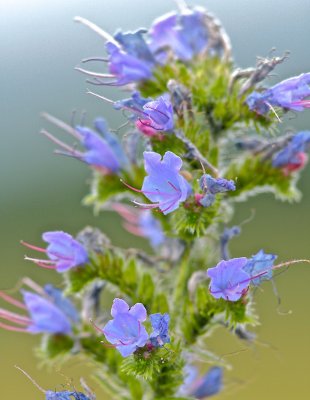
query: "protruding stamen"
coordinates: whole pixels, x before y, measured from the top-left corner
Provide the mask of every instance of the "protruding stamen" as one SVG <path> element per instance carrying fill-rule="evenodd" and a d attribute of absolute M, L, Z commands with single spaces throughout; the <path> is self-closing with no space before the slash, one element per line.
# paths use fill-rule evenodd
<path fill-rule="evenodd" d="M 81 136 L 73 127 L 61 120 L 45 112 L 44 112 L 40 115 L 44 118 L 49 122 L 63 130 L 67 132 L 74 137 L 79 140 L 81 140 Z"/>
<path fill-rule="evenodd" d="M 54 143 L 61 147 L 62 148 L 69 152 L 69 153 L 74 155 L 76 151 L 71 147 L 65 143 L 58 139 L 54 136 L 45 130 L 41 130 L 41 132 L 40 133 L 47 137 L 49 139 Z"/>
<path fill-rule="evenodd" d="M 16 368 L 19 370 L 32 382 L 41 392 L 46 393 L 46 392 L 43 388 L 39 386 L 37 382 L 27 373 L 21 368 L 19 366 L 15 365 L 15 369 Z"/>
<path fill-rule="evenodd" d="M 17 300 L 12 297 L 1 291 L 0 292 L 0 298 L 1 298 L 7 302 L 19 308 L 26 309 L 28 308 L 21 302 Z"/>
<path fill-rule="evenodd" d="M 132 225 L 128 223 L 124 223 L 123 225 L 124 227 L 128 232 L 133 234 L 134 235 L 138 236 L 143 237 L 145 236 L 139 227 Z"/>
<path fill-rule="evenodd" d="M 28 330 L 24 328 L 21 328 L 13 326 L 0 322 L 0 328 L 10 331 L 23 332 L 28 332 Z"/>
<path fill-rule="evenodd" d="M 44 253 L 46 253 L 46 249 L 30 244 L 22 240 L 19 242 L 26 247 L 33 250 Z"/>
<path fill-rule="evenodd" d="M 85 93 L 92 95 L 105 101 L 111 104 L 113 104 L 115 103 L 111 100 L 105 97 L 91 91 L 87 89 L 87 92 Z"/>
<path fill-rule="evenodd" d="M 120 47 L 120 45 L 113 37 L 113 36 L 108 33 L 98 26 L 92 22 L 84 18 L 77 16 L 73 18 L 75 22 L 78 22 L 86 26 L 90 29 L 92 30 L 107 41 L 112 43 L 118 47 Z"/>
<path fill-rule="evenodd" d="M 274 108 L 270 103 L 266 102 L 265 103 L 271 110 L 275 115 L 279 122 L 282 123 L 282 121 L 276 112 Z"/>
<path fill-rule="evenodd" d="M 101 57 L 88 57 L 90 58 L 85 58 L 80 61 L 83 63 L 85 63 L 95 61 L 105 62 L 109 62 L 109 59 Z"/>
<path fill-rule="evenodd" d="M 310 264 L 310 260 L 306 259 L 302 259 L 298 260 L 292 260 L 287 262 L 281 263 L 272 267 L 273 271 L 274 269 L 278 269 L 286 266 L 290 266 L 291 264 L 302 263 L 306 263 Z"/>
<path fill-rule="evenodd" d="M 31 323 L 31 319 L 29 317 L 21 315 L 18 314 L 4 309 L 0 308 L 0 318 L 2 318 L 15 323 L 22 325 L 28 325 Z"/>
<path fill-rule="evenodd" d="M 75 67 L 74 69 L 89 76 L 95 77 L 98 78 L 107 78 L 112 79 L 110 78 L 115 78 L 115 75 L 112 74 L 100 73 L 95 72 L 87 70 L 84 69 L 79 67 Z"/>

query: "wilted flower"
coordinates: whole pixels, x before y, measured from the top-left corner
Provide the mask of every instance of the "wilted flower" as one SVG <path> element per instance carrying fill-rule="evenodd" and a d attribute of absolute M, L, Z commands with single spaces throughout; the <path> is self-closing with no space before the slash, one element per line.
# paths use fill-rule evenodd
<path fill-rule="evenodd" d="M 280 107 L 286 110 L 302 111 L 306 108 L 310 108 L 310 100 L 304 100 L 305 98 L 310 96 L 310 73 L 304 73 L 298 76 L 290 78 L 279 83 L 261 93 L 255 92 L 255 91 L 247 97 L 246 101 L 250 109 L 257 112 L 259 114 L 265 114 L 274 106 Z"/>
<path fill-rule="evenodd" d="M 113 302 L 111 314 L 114 319 L 109 321 L 102 330 L 108 342 L 114 345 L 124 358 L 135 352 L 138 347 L 143 347 L 146 343 L 149 337 L 143 324 L 147 317 L 147 313 L 145 307 L 140 302 L 129 308 L 129 305 L 124 300 L 116 298 Z"/>
<path fill-rule="evenodd" d="M 163 314 L 157 313 L 155 314 L 151 314 L 150 317 L 151 322 L 153 330 L 153 331 L 150 336 L 150 340 L 152 345 L 155 347 L 162 347 L 165 343 L 170 343 L 170 339 L 168 331 L 169 329 L 170 316 L 167 313 Z"/>
<path fill-rule="evenodd" d="M 214 203 L 215 199 L 215 195 L 219 193 L 223 193 L 229 191 L 234 191 L 236 188 L 235 184 L 233 180 L 229 180 L 222 178 L 214 178 L 208 174 L 204 174 L 199 181 L 200 186 L 204 193 L 205 194 L 198 197 L 198 203 L 204 207 L 209 207 Z"/>
<path fill-rule="evenodd" d="M 257 254 L 251 257 L 243 268 L 244 271 L 251 277 L 251 281 L 256 287 L 264 280 L 269 280 L 272 278 L 274 261 L 276 260 L 277 256 L 273 254 L 267 254 L 261 249 Z M 266 272 L 262 275 L 259 275 L 263 272 Z M 258 277 L 252 279 L 252 278 L 256 276 Z"/>
<path fill-rule="evenodd" d="M 144 179 L 143 185 L 141 191 L 134 189 L 135 191 L 142 192 L 153 204 L 145 204 L 135 201 L 136 204 L 146 208 L 159 208 L 165 215 L 175 210 L 179 207 L 180 202 L 185 201 L 191 192 L 191 188 L 189 184 L 180 173 L 182 162 L 181 158 L 177 156 L 172 152 L 168 151 L 162 158 L 160 154 L 153 152 L 143 152 L 144 158 L 145 169 L 148 174 Z"/>
<path fill-rule="evenodd" d="M 207 269 L 207 275 L 211 278 L 209 290 L 212 296 L 218 299 L 221 298 L 231 301 L 236 301 L 241 298 L 244 293 L 247 289 L 251 280 L 250 275 L 243 270 L 249 259 L 242 257 L 228 260 L 227 261 L 223 260 L 218 263 L 216 267 Z"/>
<path fill-rule="evenodd" d="M 202 190 L 210 192 L 212 194 L 223 193 L 229 191 L 233 191 L 236 189 L 235 184 L 233 180 L 229 180 L 222 178 L 214 178 L 210 175 L 209 174 L 205 174 L 200 178 L 199 182 L 202 189 Z"/>
<path fill-rule="evenodd" d="M 33 333 L 67 334 L 71 334 L 72 330 L 72 324 L 78 322 L 78 314 L 72 303 L 67 299 L 51 285 L 48 285 L 47 290 L 39 289 L 40 294 L 24 290 L 21 291 L 23 296 L 23 303 L 0 291 L 0 297 L 9 303 L 19 308 L 28 312 L 28 316 L 12 312 L 2 309 L 0 311 L 0 318 L 11 322 L 17 326 L 0 323 L 0 327 L 8 330 Z"/>
<path fill-rule="evenodd" d="M 22 242 L 26 247 L 44 253 L 48 256 L 49 260 L 40 259 L 25 257 L 25 259 L 35 262 L 36 264 L 45 268 L 54 269 L 58 272 L 64 272 L 74 267 L 88 263 L 88 255 L 86 250 L 83 245 L 73 238 L 70 234 L 60 231 L 53 231 L 51 232 L 45 232 L 42 236 L 43 240 L 49 244 L 46 249 L 31 245 L 25 242 Z"/>

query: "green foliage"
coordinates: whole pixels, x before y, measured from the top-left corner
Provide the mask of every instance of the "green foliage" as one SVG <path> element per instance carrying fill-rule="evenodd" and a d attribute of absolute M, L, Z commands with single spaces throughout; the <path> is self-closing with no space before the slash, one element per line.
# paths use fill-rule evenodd
<path fill-rule="evenodd" d="M 68 353 L 72 350 L 74 346 L 74 342 L 72 338 L 68 336 L 64 335 L 47 335 L 42 338 L 41 350 L 45 356 L 49 359 L 53 359 L 64 355 Z"/>
<path fill-rule="evenodd" d="M 220 209 L 220 202 L 218 197 L 215 202 L 212 206 L 205 208 L 201 206 L 196 204 L 194 201 L 185 203 L 185 205 L 174 212 L 171 218 L 171 224 L 175 233 L 177 237 L 187 240 L 192 240 L 204 236 L 207 230 L 217 216 Z"/>
<path fill-rule="evenodd" d="M 273 167 L 270 161 L 264 160 L 257 156 L 251 156 L 238 163 L 234 163 L 230 165 L 226 174 L 227 179 L 235 179 L 237 190 L 229 193 L 229 197 L 234 197 L 240 200 L 246 199 L 248 195 L 252 196 L 263 191 L 270 191 L 275 193 L 276 197 L 282 200 L 290 200 L 288 201 L 298 200 L 300 196 L 295 184 L 295 180 L 293 176 L 286 176 L 281 169 Z"/>

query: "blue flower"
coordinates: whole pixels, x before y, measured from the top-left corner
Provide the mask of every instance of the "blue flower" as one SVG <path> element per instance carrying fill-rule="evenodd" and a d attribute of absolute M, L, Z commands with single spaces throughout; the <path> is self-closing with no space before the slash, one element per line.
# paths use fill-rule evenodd
<path fill-rule="evenodd" d="M 276 260 L 277 256 L 273 254 L 266 254 L 262 249 L 255 255 L 251 257 L 247 262 L 243 269 L 250 277 L 256 277 L 250 281 L 257 287 L 262 281 L 271 279 L 273 274 L 273 268 L 275 259 Z M 264 272 L 266 272 L 263 275 L 257 276 Z"/>
<path fill-rule="evenodd" d="M 203 399 L 207 397 L 210 397 L 218 393 L 222 388 L 223 368 L 216 366 L 209 369 L 207 373 L 195 382 L 191 391 L 189 395 L 197 399 Z"/>
<path fill-rule="evenodd" d="M 310 73 L 304 73 L 298 76 L 290 78 L 279 83 L 261 93 L 254 92 L 247 97 L 246 101 L 250 109 L 257 112 L 259 114 L 266 114 L 271 108 L 271 106 L 277 106 L 287 110 L 302 111 L 306 108 L 310 108 L 310 100 L 304 100 L 305 98 L 310 96 Z"/>
<path fill-rule="evenodd" d="M 45 292 L 52 300 L 54 305 L 58 308 L 71 320 L 76 323 L 78 323 L 80 319 L 78 312 L 76 308 L 70 300 L 66 297 L 64 295 L 62 290 L 57 288 L 51 284 L 47 284 L 43 287 Z"/>
<path fill-rule="evenodd" d="M 145 210 L 140 213 L 140 216 L 138 222 L 140 228 L 144 236 L 149 239 L 151 245 L 155 248 L 162 244 L 165 240 L 165 236 L 163 232 L 161 224 L 159 220 L 153 217 L 152 213 L 148 210 Z"/>
<path fill-rule="evenodd" d="M 167 94 L 159 97 L 153 101 L 147 102 L 143 107 L 144 115 L 147 119 L 145 122 L 146 124 L 156 130 L 161 131 L 169 131 L 173 130 L 174 126 L 173 113 L 173 108 L 170 100 L 170 96 Z"/>
<path fill-rule="evenodd" d="M 189 61 L 196 55 L 202 52 L 207 48 L 208 38 L 208 27 L 207 29 L 205 10 L 196 8 L 194 9 L 187 9 L 179 15 L 175 13 L 168 13 L 155 20 L 149 32 L 150 38 L 150 47 L 159 63 L 164 63 L 168 61 L 169 57 L 169 49 L 176 58 L 185 61 Z"/>
<path fill-rule="evenodd" d="M 21 242 L 27 247 L 44 253 L 48 256 L 49 260 L 31 258 L 26 256 L 25 259 L 35 262 L 38 265 L 47 268 L 54 269 L 58 272 L 64 272 L 74 267 L 82 265 L 89 261 L 88 254 L 83 245 L 73 238 L 70 234 L 60 231 L 44 232 L 42 236 L 44 241 L 48 243 L 48 245 L 46 249 L 31 245 L 25 242 Z"/>
<path fill-rule="evenodd" d="M 292 137 L 288 144 L 280 151 L 274 155 L 272 161 L 272 165 L 277 168 L 286 168 L 288 167 L 291 171 L 300 169 L 306 163 L 307 159 L 305 152 L 309 150 L 310 142 L 310 131 L 301 131 Z"/>
<path fill-rule="evenodd" d="M 135 203 L 146 208 L 159 208 L 165 215 L 177 209 L 180 203 L 185 201 L 191 193 L 191 188 L 189 184 L 180 173 L 180 170 L 182 166 L 182 160 L 172 152 L 168 151 L 162 158 L 160 154 L 153 152 L 144 152 L 145 171 L 149 174 L 144 179 L 143 185 L 141 191 L 153 204 L 143 204 L 136 202 Z"/>
<path fill-rule="evenodd" d="M 142 323 L 146 320 L 147 316 L 146 310 L 142 303 L 138 303 L 130 308 L 124 300 L 116 298 L 113 302 L 111 314 L 114 319 L 108 322 L 103 329 L 103 332 L 108 342 L 114 345 L 123 357 L 127 357 L 136 351 L 137 347 L 143 347 L 146 343 L 149 337 Z"/>
<path fill-rule="evenodd" d="M 28 316 L 0 309 L 0 318 L 16 324 L 13 326 L 0 323 L 0 327 L 13 331 L 35 333 L 64 334 L 72 334 L 72 325 L 78 321 L 77 316 L 77 311 L 71 302 L 67 299 L 57 292 L 57 297 L 62 296 L 61 301 L 48 293 L 52 292 L 55 294 L 57 289 L 48 284 L 48 291 L 45 291 L 33 282 L 32 286 L 39 294 L 23 290 L 21 292 L 23 296 L 23 303 L 0 291 L 0 297 L 9 303 L 23 310 L 28 312 Z"/>
<path fill-rule="evenodd" d="M 31 320 L 31 324 L 28 326 L 27 330 L 32 333 L 40 333 L 63 334 L 70 334 L 72 330 L 70 321 L 61 309 L 60 309 L 50 301 L 37 294 L 30 292 L 26 291 L 22 291 L 24 302 L 28 311 L 30 315 Z"/>
<path fill-rule="evenodd" d="M 228 260 L 227 261 L 223 260 L 218 263 L 216 267 L 207 269 L 207 275 L 211 278 L 209 289 L 212 296 L 218 299 L 221 298 L 231 301 L 235 301 L 239 300 L 247 289 L 251 280 L 250 275 L 243 270 L 249 259 L 242 257 Z"/>
<path fill-rule="evenodd" d="M 168 331 L 169 327 L 170 316 L 167 313 L 163 314 L 157 313 L 155 314 L 151 314 L 150 317 L 151 322 L 153 330 L 153 331 L 150 336 L 150 340 L 152 345 L 155 347 L 162 347 L 165 343 L 170 343 L 170 339 Z"/>
<path fill-rule="evenodd" d="M 168 132 L 174 129 L 174 119 L 173 108 L 169 94 L 165 94 L 159 97 L 154 100 L 150 99 L 146 99 L 140 96 L 139 92 L 134 92 L 130 98 L 114 102 L 114 108 L 132 111 L 132 113 L 129 117 L 130 120 L 136 120 L 139 122 L 138 127 L 141 125 L 153 130 L 151 132 L 163 131 Z M 113 102 L 113 101 L 103 98 L 109 102 Z"/>
<path fill-rule="evenodd" d="M 110 132 L 104 119 L 102 118 L 97 118 L 94 122 L 96 131 L 84 126 L 77 126 L 73 128 L 62 121 L 50 115 L 45 113 L 44 116 L 47 120 L 63 130 L 77 140 L 86 151 L 79 151 L 75 146 L 71 146 L 58 139 L 44 129 L 41 133 L 61 148 L 54 151 L 58 154 L 69 156 L 80 160 L 86 163 L 104 173 L 118 173 L 120 169 L 126 166 L 128 162 L 117 136 Z"/>
<path fill-rule="evenodd" d="M 109 70 L 112 75 L 115 79 L 114 81 L 106 82 L 100 82 L 103 84 L 113 86 L 120 86 L 125 85 L 132 82 L 137 82 L 145 80 L 152 78 L 152 72 L 154 65 L 148 61 L 142 60 L 128 53 L 118 46 L 113 43 L 107 43 L 106 48 L 109 55 Z"/>

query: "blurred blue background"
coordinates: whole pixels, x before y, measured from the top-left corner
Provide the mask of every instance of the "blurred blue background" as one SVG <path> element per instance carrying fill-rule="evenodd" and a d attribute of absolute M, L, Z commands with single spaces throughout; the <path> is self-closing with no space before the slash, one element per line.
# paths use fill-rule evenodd
<path fill-rule="evenodd" d="M 155 2 L 137 0 L 80 0 L 70 1 L 48 0 L 0 0 L 0 30 L 1 80 L 0 93 L 1 137 L 0 156 L 1 264 L 0 275 L 1 289 L 11 289 L 21 277 L 27 275 L 43 284 L 47 281 L 60 282 L 56 275 L 23 261 L 24 249 L 19 243 L 20 239 L 39 244 L 42 231 L 60 229 L 74 234 L 87 224 L 98 226 L 120 245 L 134 244 L 134 239 L 111 230 L 112 214 L 106 213 L 95 219 L 91 209 L 81 206 L 81 199 L 87 192 L 87 182 L 90 172 L 82 163 L 52 155 L 53 145 L 37 133 L 44 124 L 39 115 L 42 110 L 69 121 L 73 108 L 80 112 L 87 110 L 86 121 L 90 122 L 95 116 L 104 115 L 115 129 L 118 125 L 118 114 L 96 99 L 85 94 L 86 88 L 84 77 L 72 69 L 83 57 L 99 55 L 103 52 L 103 42 L 94 34 L 71 20 L 76 15 L 86 17 L 112 33 L 119 27 L 125 30 L 149 26 L 154 18 L 174 8 L 173 0 L 159 0 Z M 250 349 L 224 331 L 219 331 L 207 341 L 208 348 L 227 358 L 234 368 L 226 374 L 226 389 L 218 398 L 243 400 L 309 398 L 310 323 L 309 318 L 310 294 L 310 269 L 305 265 L 294 267 L 276 279 L 285 310 L 294 310 L 291 315 L 282 316 L 277 313 L 277 304 L 270 285 L 264 285 L 264 293 L 258 292 L 256 296 L 258 310 L 262 324 L 257 329 L 259 336 L 258 343 Z M 279 54 L 286 50 L 291 50 L 291 58 L 278 68 L 272 82 L 310 70 L 309 28 L 310 0 L 268 0 L 202 1 L 188 2 L 206 6 L 220 18 L 231 38 L 236 62 L 239 66 L 246 67 L 254 65 L 256 55 L 267 56 L 272 47 L 276 47 Z M 310 170 L 309 165 L 298 186 L 304 193 L 302 201 L 295 206 L 276 202 L 271 195 L 262 195 L 246 204 L 238 204 L 235 222 L 239 223 L 250 215 L 251 209 L 256 208 L 255 220 L 243 227 L 243 235 L 232 243 L 233 256 L 248 256 L 261 248 L 279 255 L 279 259 L 310 258 L 309 242 L 310 224 Z M 66 380 L 58 371 L 39 368 L 33 349 L 40 339 L 29 335 L 0 331 L 1 398 L 31 400 L 44 397 L 13 366 L 17 364 L 25 369 L 45 388 L 59 388 Z M 61 373 L 77 382 L 82 373 L 87 379 L 87 365 L 78 359 L 61 368 Z M 306 111 L 290 124 L 299 129 L 310 129 L 310 111 Z M 104 94 L 116 98 L 123 94 L 107 89 Z"/>

